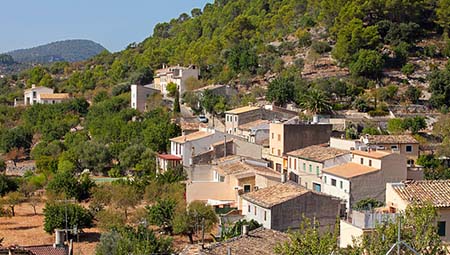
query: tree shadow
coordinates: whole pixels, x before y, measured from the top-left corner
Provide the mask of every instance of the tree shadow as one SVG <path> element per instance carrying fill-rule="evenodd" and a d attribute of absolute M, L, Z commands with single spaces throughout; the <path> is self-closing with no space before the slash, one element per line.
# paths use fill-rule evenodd
<path fill-rule="evenodd" d="M 7 229 L 9 230 L 25 230 L 37 228 L 40 226 L 20 226 L 18 227 L 13 227 Z"/>
<path fill-rule="evenodd" d="M 89 242 L 87 243 L 99 242 L 101 234 L 96 232 L 90 232 L 86 233 L 83 233 L 79 235 L 79 241 L 82 242 Z M 76 240 L 76 237 L 73 239 Z"/>

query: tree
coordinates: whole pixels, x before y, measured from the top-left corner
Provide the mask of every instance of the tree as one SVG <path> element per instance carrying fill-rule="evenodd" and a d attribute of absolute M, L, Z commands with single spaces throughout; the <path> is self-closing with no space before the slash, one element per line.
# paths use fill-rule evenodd
<path fill-rule="evenodd" d="M 14 217 L 15 215 L 15 207 L 24 201 L 24 198 L 21 192 L 15 191 L 7 194 L 6 193 L 5 203 L 7 204 L 11 211 L 12 216 Z"/>
<path fill-rule="evenodd" d="M 129 226 L 124 226 L 116 228 L 102 234 L 96 248 L 96 255 L 117 255 L 140 254 L 172 254 L 172 242 L 171 238 L 159 237 L 152 230 L 145 227 L 145 226 L 140 225 L 136 228 Z"/>
<path fill-rule="evenodd" d="M 284 243 L 278 245 L 275 249 L 275 253 L 280 254 L 332 254 L 338 252 L 338 239 L 339 231 L 336 224 L 334 231 L 330 230 L 322 234 L 319 230 L 320 224 L 316 221 L 311 222 L 311 220 L 304 217 L 300 225 L 300 229 L 289 233 L 289 240 Z"/>
<path fill-rule="evenodd" d="M 67 227 L 72 228 L 76 227 L 79 229 L 88 228 L 92 227 L 93 221 L 93 217 L 88 210 L 77 204 L 63 203 L 47 203 L 43 210 L 44 214 L 44 229 L 47 233 L 52 234 L 55 229 L 65 229 L 66 225 L 66 211 L 67 213 Z"/>
<path fill-rule="evenodd" d="M 8 193 L 11 192 L 17 191 L 17 190 L 19 186 L 17 181 L 11 177 L 7 176 L 4 174 L 0 174 L 0 197 L 3 196 Z"/>
<path fill-rule="evenodd" d="M 413 86 L 409 86 L 406 91 L 404 95 L 407 100 L 412 103 L 417 103 L 421 96 L 422 92 L 419 88 Z"/>
<path fill-rule="evenodd" d="M 0 173 L 4 172 L 6 169 L 6 164 L 4 160 L 2 159 L 0 159 Z"/>
<path fill-rule="evenodd" d="M 213 208 L 200 201 L 193 201 L 188 205 L 187 210 L 179 213 L 174 217 L 173 224 L 174 233 L 187 235 L 191 244 L 194 242 L 193 237 L 197 226 L 203 226 L 204 231 L 207 232 L 211 230 L 214 224 L 218 222 L 218 219 Z"/>
<path fill-rule="evenodd" d="M 448 0 L 439 0 L 437 6 L 438 4 L 436 11 L 437 18 L 436 23 L 442 27 L 444 33 L 444 37 L 447 37 L 448 35 L 449 30 L 450 26 L 450 1 Z"/>
<path fill-rule="evenodd" d="M 52 177 L 54 178 L 50 180 L 46 188 L 47 192 L 51 193 L 55 195 L 61 195 L 64 196 L 62 197 L 79 199 L 80 197 L 80 188 L 78 182 L 78 181 L 72 173 L 68 172 L 59 172 Z"/>
<path fill-rule="evenodd" d="M 146 206 L 146 210 L 148 214 L 149 223 L 156 225 L 163 229 L 163 231 L 167 232 L 172 234 L 173 230 L 172 222 L 175 212 L 177 206 L 177 202 L 172 199 L 162 199 L 157 201 L 154 205 L 150 206 Z"/>
<path fill-rule="evenodd" d="M 119 209 L 123 210 L 125 218 L 126 220 L 128 217 L 128 212 L 129 208 L 134 208 L 140 201 L 140 195 L 134 187 L 130 185 L 126 184 L 116 184 L 112 186 L 112 193 L 111 200 L 115 207 Z"/>
<path fill-rule="evenodd" d="M 181 111 L 180 106 L 180 98 L 179 93 L 177 90 L 175 93 L 175 97 L 173 105 L 173 112 L 178 113 L 182 112 Z"/>
<path fill-rule="evenodd" d="M 327 112 L 331 111 L 331 105 L 328 100 L 328 99 L 322 91 L 315 89 L 311 89 L 303 96 L 299 104 L 303 109 L 307 110 L 313 114 L 314 115 L 321 113 Z"/>
<path fill-rule="evenodd" d="M 438 149 L 438 155 L 445 156 L 450 156 L 450 114 L 445 114 L 447 115 L 442 115 L 439 119 L 434 125 L 433 130 L 433 134 L 442 139 L 442 142 Z"/>
<path fill-rule="evenodd" d="M 178 91 L 178 87 L 176 83 L 171 82 L 169 84 L 168 82 L 166 89 L 168 93 L 168 94 L 170 97 L 174 97 L 175 96 L 177 91 Z"/>
<path fill-rule="evenodd" d="M 384 64 L 384 61 L 381 55 L 377 51 L 373 50 L 369 50 L 361 49 L 355 56 L 356 61 L 352 62 L 349 67 L 352 74 L 357 75 L 369 77 L 377 77 L 380 73 Z"/>
<path fill-rule="evenodd" d="M 222 226 L 221 237 L 222 240 L 225 240 L 230 239 L 234 237 L 240 236 L 242 233 L 242 229 L 244 225 L 248 226 L 248 231 L 251 231 L 258 228 L 262 226 L 261 224 L 254 220 L 246 221 L 248 220 L 243 219 L 236 222 L 230 226 L 228 227 Z"/>
<path fill-rule="evenodd" d="M 359 211 L 366 210 L 370 210 L 375 208 L 380 207 L 384 205 L 383 203 L 373 198 L 367 198 L 357 201 L 353 207 L 353 209 Z"/>
<path fill-rule="evenodd" d="M 40 196 L 36 195 L 31 195 L 27 200 L 30 205 L 33 209 L 34 215 L 37 215 L 36 207 L 37 209 L 37 207 L 43 200 Z"/>
<path fill-rule="evenodd" d="M 441 70 L 436 70 L 431 73 L 428 77 L 430 84 L 429 88 L 432 94 L 430 99 L 430 103 L 437 109 L 445 105 L 445 106 L 450 107 L 450 64 L 445 69 Z"/>
<path fill-rule="evenodd" d="M 405 130 L 403 124 L 403 120 L 399 118 L 396 118 L 388 120 L 387 127 L 388 132 L 395 135 L 402 134 Z"/>
<path fill-rule="evenodd" d="M 442 245 L 440 238 L 438 234 L 436 221 L 437 215 L 437 209 L 429 204 L 414 204 L 407 207 L 403 215 L 398 216 L 397 219 L 401 221 L 401 238 L 420 254 L 443 254 Z M 360 251 L 365 250 L 367 254 L 385 254 L 397 240 L 398 226 L 398 222 L 387 222 L 389 223 L 380 224 L 372 231 L 368 235 L 364 235 L 363 239 L 356 249 Z"/>
<path fill-rule="evenodd" d="M 294 86 L 290 80 L 286 78 L 282 77 L 278 77 L 269 83 L 267 92 L 266 97 L 267 100 L 279 106 L 282 106 L 292 101 L 294 96 Z"/>

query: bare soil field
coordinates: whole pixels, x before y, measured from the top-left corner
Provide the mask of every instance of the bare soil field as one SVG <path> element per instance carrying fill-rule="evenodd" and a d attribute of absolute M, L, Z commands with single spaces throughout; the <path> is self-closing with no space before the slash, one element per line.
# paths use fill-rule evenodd
<path fill-rule="evenodd" d="M 20 245 L 18 246 L 50 245 L 54 243 L 54 235 L 50 235 L 43 230 L 44 218 L 42 211 L 44 204 L 39 205 L 37 208 L 37 215 L 35 215 L 31 206 L 26 203 L 24 203 L 16 207 L 16 217 L 0 217 L 0 237 L 4 237 L 3 246 Z M 85 233 L 80 235 L 80 243 L 74 242 L 74 255 L 90 255 L 95 253 L 95 248 L 100 236 L 99 230 L 95 228 L 84 229 Z"/>

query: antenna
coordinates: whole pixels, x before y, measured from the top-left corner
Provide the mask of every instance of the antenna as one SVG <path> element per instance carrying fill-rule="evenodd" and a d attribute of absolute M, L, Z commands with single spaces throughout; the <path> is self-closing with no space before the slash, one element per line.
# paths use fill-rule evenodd
<path fill-rule="evenodd" d="M 401 240 L 401 217 L 397 217 L 399 218 L 398 227 L 398 239 L 396 243 L 390 248 L 386 254 L 387 255 L 392 254 L 392 253 L 396 247 L 397 249 L 397 255 L 400 255 L 400 250 L 402 245 L 403 245 L 412 252 L 416 255 L 420 255 L 418 252 L 413 249 L 410 245 L 405 242 Z"/>

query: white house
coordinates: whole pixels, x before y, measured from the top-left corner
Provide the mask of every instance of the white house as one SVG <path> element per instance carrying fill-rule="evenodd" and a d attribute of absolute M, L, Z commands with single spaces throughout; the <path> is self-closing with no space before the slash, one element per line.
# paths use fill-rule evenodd
<path fill-rule="evenodd" d="M 309 189 L 312 189 L 316 191 L 322 191 L 321 185 L 322 181 L 322 169 L 346 163 L 352 160 L 350 151 L 338 149 L 321 145 L 314 145 L 286 153 L 288 160 L 288 175 L 290 180 L 299 184 Z"/>
<path fill-rule="evenodd" d="M 374 198 L 380 201 L 384 200 L 386 187 L 386 183 L 406 180 L 407 175 L 406 162 L 405 157 L 401 154 L 382 151 L 352 151 L 352 161 L 348 163 L 328 168 L 323 169 L 322 185 L 324 193 L 341 198 L 345 204 L 348 213 L 351 212 L 352 205 L 360 200 L 367 198 Z"/>
<path fill-rule="evenodd" d="M 135 109 L 141 112 L 143 112 L 147 110 L 147 101 L 150 96 L 154 94 L 159 92 L 159 91 L 149 86 L 131 85 L 131 108 Z"/>
<path fill-rule="evenodd" d="M 66 93 L 54 93 L 54 90 L 51 88 L 41 86 L 37 87 L 33 84 L 32 87 L 24 91 L 24 105 L 32 105 L 37 103 L 44 104 L 52 104 L 59 103 L 66 100 L 70 99 L 70 94 Z"/>
<path fill-rule="evenodd" d="M 178 66 L 169 67 L 157 70 L 154 80 L 155 88 L 161 91 L 162 95 L 167 95 L 168 91 L 167 90 L 167 85 L 170 83 L 175 83 L 177 86 L 181 96 L 186 90 L 186 81 L 190 78 L 198 79 L 200 73 L 198 69 L 194 66 L 184 67 Z"/>
<path fill-rule="evenodd" d="M 224 133 L 217 131 L 213 129 L 204 128 L 200 128 L 200 130 L 196 132 L 181 136 L 170 139 L 171 143 L 171 155 L 177 156 L 181 158 L 183 166 L 190 166 L 193 164 L 192 159 L 194 156 L 210 151 L 212 148 L 212 144 L 226 139 Z"/>
<path fill-rule="evenodd" d="M 281 183 L 251 192 L 245 194 L 241 196 L 242 200 L 242 214 L 249 220 L 254 220 L 261 224 L 266 228 L 281 231 L 285 231 L 289 229 L 296 229 L 300 227 L 303 217 L 318 220 L 324 229 L 334 226 L 340 208 L 340 203 L 339 199 L 334 198 L 325 194 L 305 189 L 299 185 L 291 182 Z"/>

